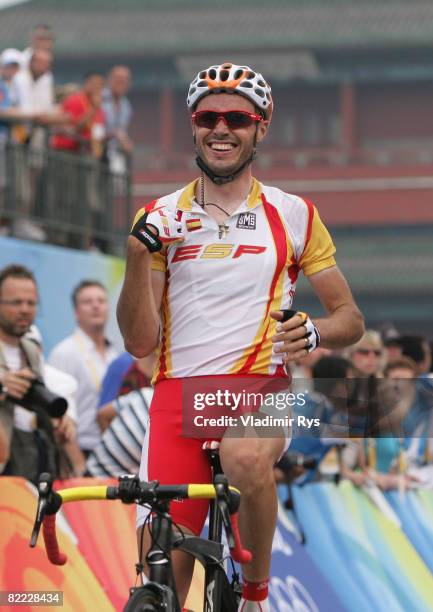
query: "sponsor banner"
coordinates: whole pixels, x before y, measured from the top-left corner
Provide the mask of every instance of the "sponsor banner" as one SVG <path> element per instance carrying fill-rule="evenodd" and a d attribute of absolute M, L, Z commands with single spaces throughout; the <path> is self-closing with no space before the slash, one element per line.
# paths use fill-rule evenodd
<path fill-rule="evenodd" d="M 98 609 L 107 612 L 116 610 L 84 558 L 76 547 L 74 539 L 69 530 L 64 528 L 60 521 L 57 529 L 60 548 L 69 558 L 64 566 L 53 566 L 47 559 L 41 533 L 35 550 L 29 547 L 29 543 L 36 511 L 37 497 L 35 488 L 21 478 L 1 477 L 0 482 L 0 591 L 63 591 L 63 601 L 62 612 L 93 612 Z M 35 608 L 23 605 L 20 610 L 27 612 Z M 11 612 L 18 608 L 5 606 L 2 610 Z M 105 542 L 105 554 L 109 556 L 109 544 Z M 98 532 L 99 517 L 93 526 Z M 49 609 L 43 606 L 36 609 Z"/>
<path fill-rule="evenodd" d="M 342 604 L 322 573 L 315 564 L 305 548 L 296 536 L 288 518 L 283 509 L 279 507 L 277 525 L 272 549 L 271 576 L 269 588 L 270 605 L 273 612 L 299 611 L 308 612 L 316 612 L 328 610 L 334 612 L 344 611 Z"/>
<path fill-rule="evenodd" d="M 400 520 L 402 528 L 407 537 L 415 548 L 420 556 L 433 574 L 433 494 L 430 492 L 413 490 L 415 491 L 407 491 L 402 494 L 398 491 L 387 491 L 385 495 Z"/>
<path fill-rule="evenodd" d="M 304 487 L 294 487 L 293 492 L 297 515 L 306 537 L 306 548 L 338 595 L 345 607 L 353 612 L 364 612 L 367 608 L 385 612 L 404 612 L 408 610 L 433 610 L 433 576 L 402 531 L 380 511 L 364 492 L 354 487 L 346 480 L 337 485 L 329 483 L 310 484 Z"/>

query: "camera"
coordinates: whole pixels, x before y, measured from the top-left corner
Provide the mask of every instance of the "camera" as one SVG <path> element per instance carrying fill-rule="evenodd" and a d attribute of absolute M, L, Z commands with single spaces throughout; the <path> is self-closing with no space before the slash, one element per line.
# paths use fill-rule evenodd
<path fill-rule="evenodd" d="M 28 410 L 36 412 L 40 409 L 44 410 L 51 418 L 59 418 L 63 416 L 67 410 L 68 404 L 66 399 L 51 392 L 40 378 L 36 378 L 32 382 L 30 389 L 27 392 L 24 397 L 19 400 L 12 398 L 13 402 L 20 405 Z"/>

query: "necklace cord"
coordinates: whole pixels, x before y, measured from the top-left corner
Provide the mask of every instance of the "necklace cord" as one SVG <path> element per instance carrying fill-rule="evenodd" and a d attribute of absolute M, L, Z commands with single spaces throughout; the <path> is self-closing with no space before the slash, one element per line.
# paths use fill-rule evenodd
<path fill-rule="evenodd" d="M 207 206 L 213 206 L 220 210 L 222 212 L 228 217 L 230 217 L 230 213 L 229 213 L 223 208 L 219 205 L 215 203 L 209 202 L 205 203 L 205 193 L 204 178 L 202 174 L 200 181 L 200 205 L 204 211 L 206 205 Z"/>

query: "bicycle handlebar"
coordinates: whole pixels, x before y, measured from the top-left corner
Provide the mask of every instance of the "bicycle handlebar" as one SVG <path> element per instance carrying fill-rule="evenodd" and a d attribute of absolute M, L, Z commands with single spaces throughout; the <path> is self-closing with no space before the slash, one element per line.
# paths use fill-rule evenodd
<path fill-rule="evenodd" d="M 234 560 L 241 563 L 247 563 L 251 561 L 252 556 L 250 552 L 242 547 L 238 524 L 238 511 L 240 500 L 240 492 L 233 487 L 229 487 L 226 477 L 222 475 L 215 476 L 214 484 L 161 485 L 156 481 L 144 482 L 133 476 L 127 476 L 119 477 L 119 486 L 98 486 L 78 487 L 53 491 L 52 486 L 52 477 L 48 474 L 41 474 L 38 487 L 39 497 L 36 517 L 30 543 L 31 548 L 36 546 L 41 524 L 43 529 L 43 536 L 47 555 L 51 563 L 58 565 L 64 565 L 67 560 L 66 555 L 60 551 L 55 526 L 55 516 L 62 504 L 73 501 L 96 500 L 102 499 L 119 500 L 126 504 L 135 503 L 154 505 L 159 501 L 169 501 L 175 499 L 216 499 L 221 513 L 231 554 Z"/>

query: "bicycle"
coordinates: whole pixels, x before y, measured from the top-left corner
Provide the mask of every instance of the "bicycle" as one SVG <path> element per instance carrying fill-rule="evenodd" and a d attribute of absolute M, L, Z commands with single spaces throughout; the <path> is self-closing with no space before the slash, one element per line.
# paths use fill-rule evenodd
<path fill-rule="evenodd" d="M 98 499 L 119 500 L 125 503 L 147 504 L 154 515 L 151 524 L 151 536 L 152 544 L 146 558 L 149 569 L 149 580 L 145 585 L 131 588 L 124 612 L 181 612 L 173 576 L 171 561 L 171 550 L 178 549 L 189 553 L 205 567 L 204 612 L 237 612 L 242 590 L 235 564 L 230 582 L 224 567 L 224 547 L 222 543 L 222 530 L 224 526 L 232 560 L 241 563 L 248 563 L 251 559 L 251 553 L 242 547 L 238 526 L 239 491 L 233 487 L 229 487 L 227 479 L 219 470 L 219 459 L 217 451 L 211 451 L 210 456 L 214 474 L 214 484 L 161 485 L 156 481 L 146 483 L 133 476 L 123 476 L 118 479 L 118 486 L 100 486 L 78 487 L 56 491 L 52 489 L 53 480 L 49 474 L 41 474 L 38 489 L 39 496 L 36 517 L 30 541 L 31 548 L 36 545 L 41 526 L 48 558 L 53 564 L 62 565 L 66 563 L 66 555 L 60 551 L 55 528 L 55 518 L 63 503 Z M 169 510 L 169 504 L 172 499 L 212 499 L 209 521 L 209 535 L 207 539 L 183 533 L 175 534 L 172 529 L 173 523 Z M 136 567 L 138 575 L 144 569 L 140 562 Z"/>

